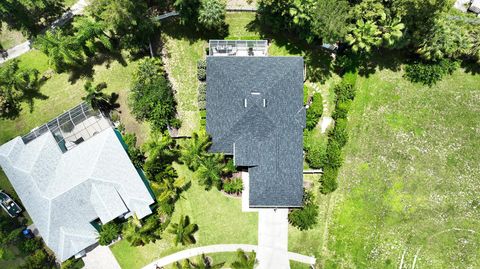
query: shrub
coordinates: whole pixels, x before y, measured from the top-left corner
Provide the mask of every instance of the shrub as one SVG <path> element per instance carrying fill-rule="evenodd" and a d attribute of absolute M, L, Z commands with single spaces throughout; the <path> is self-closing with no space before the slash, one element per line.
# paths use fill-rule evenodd
<path fill-rule="evenodd" d="M 206 59 L 201 59 L 197 61 L 197 69 L 202 69 L 206 70 L 207 64 Z"/>
<path fill-rule="evenodd" d="M 108 245 L 114 240 L 117 239 L 120 231 L 119 225 L 112 221 L 101 226 L 99 233 L 99 244 L 103 246 Z"/>
<path fill-rule="evenodd" d="M 334 87 L 334 91 L 336 95 L 336 103 L 347 102 L 345 101 L 353 100 L 355 96 L 355 89 L 354 84 L 351 84 L 351 80 L 354 80 L 351 78 L 346 79 L 348 80 L 342 80 L 342 82 L 338 84 Z"/>
<path fill-rule="evenodd" d="M 337 141 L 333 140 L 334 139 L 329 139 L 326 149 L 326 156 L 324 162 L 324 168 L 326 167 L 337 168 L 341 166 L 343 160 L 341 154 L 341 148 Z"/>
<path fill-rule="evenodd" d="M 206 119 L 206 113 L 207 115 L 206 110 L 202 110 L 201 109 L 200 114 L 201 119 Z"/>
<path fill-rule="evenodd" d="M 309 94 L 309 89 L 306 84 L 305 86 L 304 84 L 303 91 L 303 101 L 304 105 L 306 105 L 308 100 Z"/>
<path fill-rule="evenodd" d="M 335 124 L 335 126 L 329 134 L 330 137 L 337 142 L 340 147 L 344 146 L 348 140 L 347 125 L 347 119 L 338 119 Z"/>
<path fill-rule="evenodd" d="M 31 238 L 33 239 L 27 239 L 23 240 L 22 244 L 20 245 L 20 249 L 23 253 L 28 254 L 35 252 L 37 250 L 42 248 L 42 243 L 40 239 L 36 238 Z"/>
<path fill-rule="evenodd" d="M 338 119 L 346 119 L 348 115 L 349 110 L 351 103 L 350 101 L 345 101 L 347 102 L 341 102 L 337 103 L 334 111 L 332 115 L 332 117 L 335 121 Z"/>
<path fill-rule="evenodd" d="M 288 218 L 289 223 L 300 230 L 306 230 L 310 229 L 317 223 L 318 213 L 318 206 L 315 201 L 313 194 L 308 191 L 304 192 L 303 204 L 304 204 L 303 208 L 294 209 L 289 213 Z"/>
<path fill-rule="evenodd" d="M 140 148 L 136 147 L 137 139 L 136 135 L 133 133 L 126 133 L 122 135 L 124 141 L 127 146 L 128 150 L 128 154 L 133 164 L 136 168 L 142 168 L 146 158 L 144 153 Z"/>
<path fill-rule="evenodd" d="M 79 269 L 84 268 L 85 265 L 82 259 L 76 259 L 72 258 L 62 263 L 61 268 L 62 269 Z"/>
<path fill-rule="evenodd" d="M 320 117 L 321 117 L 323 110 L 323 102 L 322 97 L 320 93 L 314 93 L 313 98 L 311 106 L 307 109 L 306 114 L 306 128 L 309 130 L 313 130 L 318 123 Z"/>
<path fill-rule="evenodd" d="M 206 108 L 206 101 L 204 100 L 202 101 L 198 101 L 198 106 L 199 110 L 205 110 Z"/>
<path fill-rule="evenodd" d="M 205 81 L 206 79 L 206 69 L 198 69 L 197 72 L 197 79 L 201 81 Z"/>
<path fill-rule="evenodd" d="M 320 192 L 323 194 L 327 194 L 332 192 L 336 190 L 338 186 L 337 178 L 338 174 L 338 170 L 336 168 L 326 167 L 324 169 L 323 176 L 322 174 L 319 181 L 320 183 Z"/>
<path fill-rule="evenodd" d="M 321 142 L 315 141 L 309 148 L 306 154 L 306 161 L 309 165 L 311 168 L 318 169 L 322 167 L 324 163 L 326 156 L 326 152 L 325 147 Z"/>
<path fill-rule="evenodd" d="M 442 59 L 441 61 L 435 62 L 430 63 L 418 62 L 410 64 L 405 67 L 405 73 L 404 77 L 410 81 L 416 83 L 421 83 L 425 85 L 432 86 L 442 79 L 445 75 L 453 73 L 458 67 L 458 62 L 447 59 Z"/>
<path fill-rule="evenodd" d="M 239 178 L 235 178 L 227 180 L 226 180 L 223 185 L 223 189 L 226 193 L 233 194 L 238 194 L 242 192 L 243 188 L 243 183 L 241 179 Z"/>

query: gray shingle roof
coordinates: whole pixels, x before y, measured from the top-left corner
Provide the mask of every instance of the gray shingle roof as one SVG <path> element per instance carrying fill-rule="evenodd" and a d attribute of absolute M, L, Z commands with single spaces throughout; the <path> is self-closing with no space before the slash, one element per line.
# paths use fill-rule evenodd
<path fill-rule="evenodd" d="M 152 212 L 148 206 L 154 202 L 142 180 L 130 160 L 116 134 L 112 128 L 108 128 L 63 154 L 52 134 L 48 132 L 26 144 L 18 137 L 0 146 L 0 165 L 12 184 L 48 247 L 52 249 L 59 260 L 63 261 L 76 254 L 97 241 L 97 232 L 90 222 L 98 218 L 104 223 L 108 222 L 125 213 L 129 212 L 137 214 L 140 219 Z"/>
<path fill-rule="evenodd" d="M 303 106 L 303 59 L 299 57 L 223 57 L 213 56 L 207 58 L 207 94 L 206 98 L 207 120 L 207 131 L 212 137 L 211 152 L 221 152 L 234 155 L 235 165 L 240 166 L 248 166 L 250 177 L 250 207 L 296 207 L 302 205 L 303 185 L 303 129 L 305 125 L 305 110 Z"/>

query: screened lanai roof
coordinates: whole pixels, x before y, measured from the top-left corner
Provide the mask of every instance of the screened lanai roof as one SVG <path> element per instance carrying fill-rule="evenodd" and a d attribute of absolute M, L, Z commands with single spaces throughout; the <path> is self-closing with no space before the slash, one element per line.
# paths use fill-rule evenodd
<path fill-rule="evenodd" d="M 111 126 L 110 122 L 100 111 L 92 109 L 91 106 L 86 103 L 82 103 L 67 111 L 43 125 L 34 129 L 29 133 L 22 137 L 23 142 L 26 144 L 32 141 L 46 132 L 51 132 L 53 135 L 63 153 L 69 150 L 87 139 Z"/>
<path fill-rule="evenodd" d="M 268 44 L 267 40 L 209 40 L 209 55 L 212 56 L 268 56 Z"/>

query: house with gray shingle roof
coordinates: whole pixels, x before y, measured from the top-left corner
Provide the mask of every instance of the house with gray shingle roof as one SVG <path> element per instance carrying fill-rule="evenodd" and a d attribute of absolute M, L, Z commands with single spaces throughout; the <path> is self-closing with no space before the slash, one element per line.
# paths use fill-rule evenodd
<path fill-rule="evenodd" d="M 206 129 L 213 139 L 210 151 L 232 155 L 236 166 L 248 168 L 249 178 L 248 195 L 250 208 L 263 208 L 302 207 L 303 187 L 303 130 L 305 126 L 305 109 L 303 105 L 303 90 L 304 64 L 303 57 L 207 56 Z"/>
<path fill-rule="evenodd" d="M 97 242 L 98 232 L 91 223 L 98 220 L 104 224 L 119 217 L 127 217 L 134 214 L 140 219 L 152 213 L 150 206 L 154 201 L 145 184 L 130 160 L 117 134 L 106 119 L 90 110 L 79 114 L 82 118 L 71 118 L 71 125 L 67 129 L 65 125 L 54 127 L 50 126 L 41 132 L 35 131 L 24 137 L 17 137 L 0 146 L 0 165 L 10 181 L 46 244 L 55 254 L 59 261 L 64 261 L 73 256 L 81 253 L 88 247 Z M 67 149 L 64 144 L 78 143 Z"/>

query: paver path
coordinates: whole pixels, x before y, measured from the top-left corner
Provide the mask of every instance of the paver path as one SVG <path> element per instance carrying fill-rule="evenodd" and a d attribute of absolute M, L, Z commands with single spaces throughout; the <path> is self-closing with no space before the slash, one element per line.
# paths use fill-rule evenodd
<path fill-rule="evenodd" d="M 70 10 L 64 13 L 61 18 L 52 23 L 52 27 L 58 27 L 63 25 L 75 15 L 81 14 L 85 8 L 89 3 L 85 0 L 80 0 L 74 4 L 70 9 Z M 31 50 L 31 42 L 32 41 L 28 40 L 20 44 L 7 50 L 7 57 L 0 57 L 0 64 L 12 59 L 16 58 Z"/>
<path fill-rule="evenodd" d="M 87 253 L 85 257 L 82 258 L 85 264 L 84 269 L 121 269 L 121 268 L 110 249 L 108 246 L 101 246 L 99 245 L 92 250 Z"/>
<path fill-rule="evenodd" d="M 260 247 L 255 245 L 241 244 L 221 244 L 217 245 L 212 245 L 189 249 L 184 250 L 165 257 L 161 258 L 156 261 L 151 263 L 142 269 L 152 269 L 174 263 L 174 262 L 201 255 L 202 254 L 206 254 L 222 252 L 234 252 L 240 249 L 244 250 L 245 252 L 249 252 L 254 251 L 258 253 Z M 295 253 L 288 252 L 286 256 L 289 260 L 293 260 L 299 262 L 309 264 L 315 264 L 315 258 Z"/>

